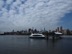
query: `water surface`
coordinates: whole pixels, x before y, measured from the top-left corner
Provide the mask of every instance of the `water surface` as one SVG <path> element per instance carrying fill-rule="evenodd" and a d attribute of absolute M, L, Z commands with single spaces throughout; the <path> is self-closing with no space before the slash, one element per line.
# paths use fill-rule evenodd
<path fill-rule="evenodd" d="M 3 36 L 5 35 L 1 36 L 0 34 L 0 54 L 72 54 L 72 37 L 63 37 L 62 39 L 54 40 L 48 39 L 50 40 L 40 39 L 30 39 L 29 36 L 17 35 L 7 35 Z"/>

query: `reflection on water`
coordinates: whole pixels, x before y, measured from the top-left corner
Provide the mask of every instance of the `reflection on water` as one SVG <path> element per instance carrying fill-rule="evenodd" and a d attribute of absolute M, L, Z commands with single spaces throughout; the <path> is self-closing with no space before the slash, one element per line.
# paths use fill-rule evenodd
<path fill-rule="evenodd" d="M 62 39 L 51 40 L 39 39 L 30 39 L 29 36 L 23 36 L 19 35 L 21 36 L 15 36 L 17 35 L 13 36 L 9 35 L 10 36 L 5 35 L 7 36 L 0 36 L 0 54 L 36 54 L 34 53 L 39 54 L 71 54 L 72 52 L 71 53 L 72 47 L 72 38 L 70 37 L 66 37 L 65 39 L 65 37 Z"/>

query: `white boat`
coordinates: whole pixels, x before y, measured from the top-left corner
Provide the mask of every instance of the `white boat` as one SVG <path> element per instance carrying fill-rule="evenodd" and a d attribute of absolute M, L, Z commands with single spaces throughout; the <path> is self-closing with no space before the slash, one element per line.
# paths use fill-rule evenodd
<path fill-rule="evenodd" d="M 55 32 L 55 37 L 58 38 L 56 37 L 61 38 L 62 33 L 60 32 Z"/>
<path fill-rule="evenodd" d="M 30 38 L 37 38 L 42 39 L 40 38 L 44 38 L 46 37 L 42 34 L 36 33 L 33 34 L 32 35 L 31 33 Z"/>
<path fill-rule="evenodd" d="M 55 32 L 56 33 L 54 34 L 61 35 L 63 34 L 59 32 Z"/>

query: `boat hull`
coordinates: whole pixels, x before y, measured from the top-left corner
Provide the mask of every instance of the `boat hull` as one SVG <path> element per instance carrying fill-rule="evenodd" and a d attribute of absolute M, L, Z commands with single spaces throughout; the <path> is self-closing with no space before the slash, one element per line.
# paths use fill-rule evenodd
<path fill-rule="evenodd" d="M 28 38 L 37 39 L 45 39 L 45 37 L 30 37 Z"/>

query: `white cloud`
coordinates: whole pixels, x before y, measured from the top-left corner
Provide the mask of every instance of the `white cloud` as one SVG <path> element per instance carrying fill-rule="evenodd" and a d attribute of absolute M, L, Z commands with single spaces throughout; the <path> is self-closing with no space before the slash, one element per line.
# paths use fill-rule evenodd
<path fill-rule="evenodd" d="M 0 12 L 2 12 L 2 17 L 1 15 L 0 20 L 1 18 L 0 23 L 1 21 L 0 25 L 1 23 L 0 29 L 3 30 L 18 29 L 31 28 L 33 27 L 41 29 L 45 27 L 47 29 L 52 29 L 56 27 L 57 25 L 58 27 L 58 23 L 59 23 L 61 18 L 67 13 L 71 11 L 69 10 L 72 10 L 72 5 L 71 7 L 72 3 L 72 0 L 24 0 L 24 3 L 22 3 L 22 0 L 15 0 L 17 1 L 13 2 L 14 0 L 7 1 L 9 0 L 7 0 L 6 5 L 7 6 L 3 7 L 2 7 L 4 3 L 2 0 L 0 2 L 0 7 L 1 11 Z M 4 8 L 7 7 L 8 4 L 10 4 L 10 8 L 9 6 L 10 10 L 7 10 L 7 8 Z M 3 26 L 3 29 L 2 28 Z"/>

